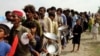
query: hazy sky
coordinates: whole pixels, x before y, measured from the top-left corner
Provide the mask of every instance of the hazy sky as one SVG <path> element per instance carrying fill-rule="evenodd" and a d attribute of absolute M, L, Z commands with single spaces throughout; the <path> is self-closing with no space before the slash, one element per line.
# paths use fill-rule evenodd
<path fill-rule="evenodd" d="M 36 10 L 40 7 L 43 6 L 47 7 L 45 8 L 50 8 L 48 7 L 54 6 L 58 8 L 59 7 L 60 7 L 64 9 L 65 8 L 69 8 L 74 9 L 78 11 L 86 11 L 97 12 L 98 8 L 100 5 L 100 0 L 0 0 L 0 8 L 1 6 L 0 11 L 0 15 L 4 15 L 5 11 L 9 10 L 18 9 L 23 9 L 25 5 L 29 4 L 33 4 L 35 6 Z"/>

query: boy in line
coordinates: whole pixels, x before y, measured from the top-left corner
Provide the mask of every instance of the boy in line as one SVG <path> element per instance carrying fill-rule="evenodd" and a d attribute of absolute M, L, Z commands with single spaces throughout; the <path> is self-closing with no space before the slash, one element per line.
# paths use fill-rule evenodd
<path fill-rule="evenodd" d="M 0 56 L 8 56 L 8 54 L 10 50 L 10 45 L 4 41 L 4 37 L 5 39 L 9 34 L 10 30 L 9 27 L 3 24 L 0 24 Z"/>

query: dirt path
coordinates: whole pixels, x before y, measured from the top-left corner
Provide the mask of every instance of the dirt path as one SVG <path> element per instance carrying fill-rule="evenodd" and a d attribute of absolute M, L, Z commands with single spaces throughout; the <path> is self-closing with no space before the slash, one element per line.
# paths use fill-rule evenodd
<path fill-rule="evenodd" d="M 86 32 L 82 34 L 81 41 L 80 50 L 77 52 L 70 52 L 72 49 L 72 41 L 69 42 L 64 50 L 62 50 L 62 52 L 60 56 L 94 56 L 92 55 L 93 51 L 93 48 L 91 46 L 92 43 L 96 42 L 100 42 L 100 34 L 97 40 L 90 39 L 92 38 L 91 34 L 90 34 Z"/>

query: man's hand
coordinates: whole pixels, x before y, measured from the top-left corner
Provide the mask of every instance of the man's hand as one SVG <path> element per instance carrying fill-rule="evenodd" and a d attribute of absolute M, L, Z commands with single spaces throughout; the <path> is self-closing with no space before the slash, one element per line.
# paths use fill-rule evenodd
<path fill-rule="evenodd" d="M 34 36 L 30 33 L 28 33 L 27 36 L 30 40 L 34 38 Z"/>

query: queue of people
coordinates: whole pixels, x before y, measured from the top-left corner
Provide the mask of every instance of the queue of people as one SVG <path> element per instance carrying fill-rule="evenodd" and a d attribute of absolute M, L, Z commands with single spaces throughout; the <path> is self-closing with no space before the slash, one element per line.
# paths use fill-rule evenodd
<path fill-rule="evenodd" d="M 52 55 L 55 56 L 60 56 L 61 52 L 61 49 L 62 51 L 65 47 L 67 48 L 66 46 L 70 39 L 71 34 L 72 36 L 73 34 L 73 38 L 71 38 L 72 39 L 73 47 L 72 52 L 73 52 L 75 48 L 75 44 L 78 44 L 77 51 L 80 49 L 81 34 L 86 31 L 87 31 L 88 27 L 90 32 L 92 31 L 93 37 L 93 38 L 97 38 L 99 25 L 96 19 L 95 15 L 91 14 L 89 14 L 86 12 L 80 12 L 80 13 L 74 10 L 68 9 L 64 10 L 61 8 L 56 9 L 56 7 L 52 7 L 47 9 L 45 7 L 41 7 L 36 11 L 34 6 L 32 5 L 26 5 L 23 10 L 26 16 L 26 18 L 23 17 L 23 12 L 19 11 L 20 10 L 6 11 L 5 13 L 6 21 L 1 23 L 0 24 L 0 53 L 1 51 L 0 56 L 40 56 L 40 53 L 43 52 L 48 53 L 48 51 L 45 46 L 48 42 L 52 42 L 52 40 L 48 39 L 42 34 L 47 32 L 55 34 L 58 38 L 54 43 L 56 42 L 59 45 L 57 54 Z M 62 33 L 63 33 L 62 31 L 58 31 L 58 28 L 62 26 L 67 26 L 67 29 L 64 30 L 66 30 L 64 34 L 65 37 L 61 38 Z M 22 38 L 21 38 L 24 33 L 28 32 L 27 33 L 26 37 L 27 37 L 29 42 L 27 43 L 29 44 L 24 44 L 26 43 L 22 42 Z M 49 56 L 51 56 L 51 54 L 46 55 Z"/>

